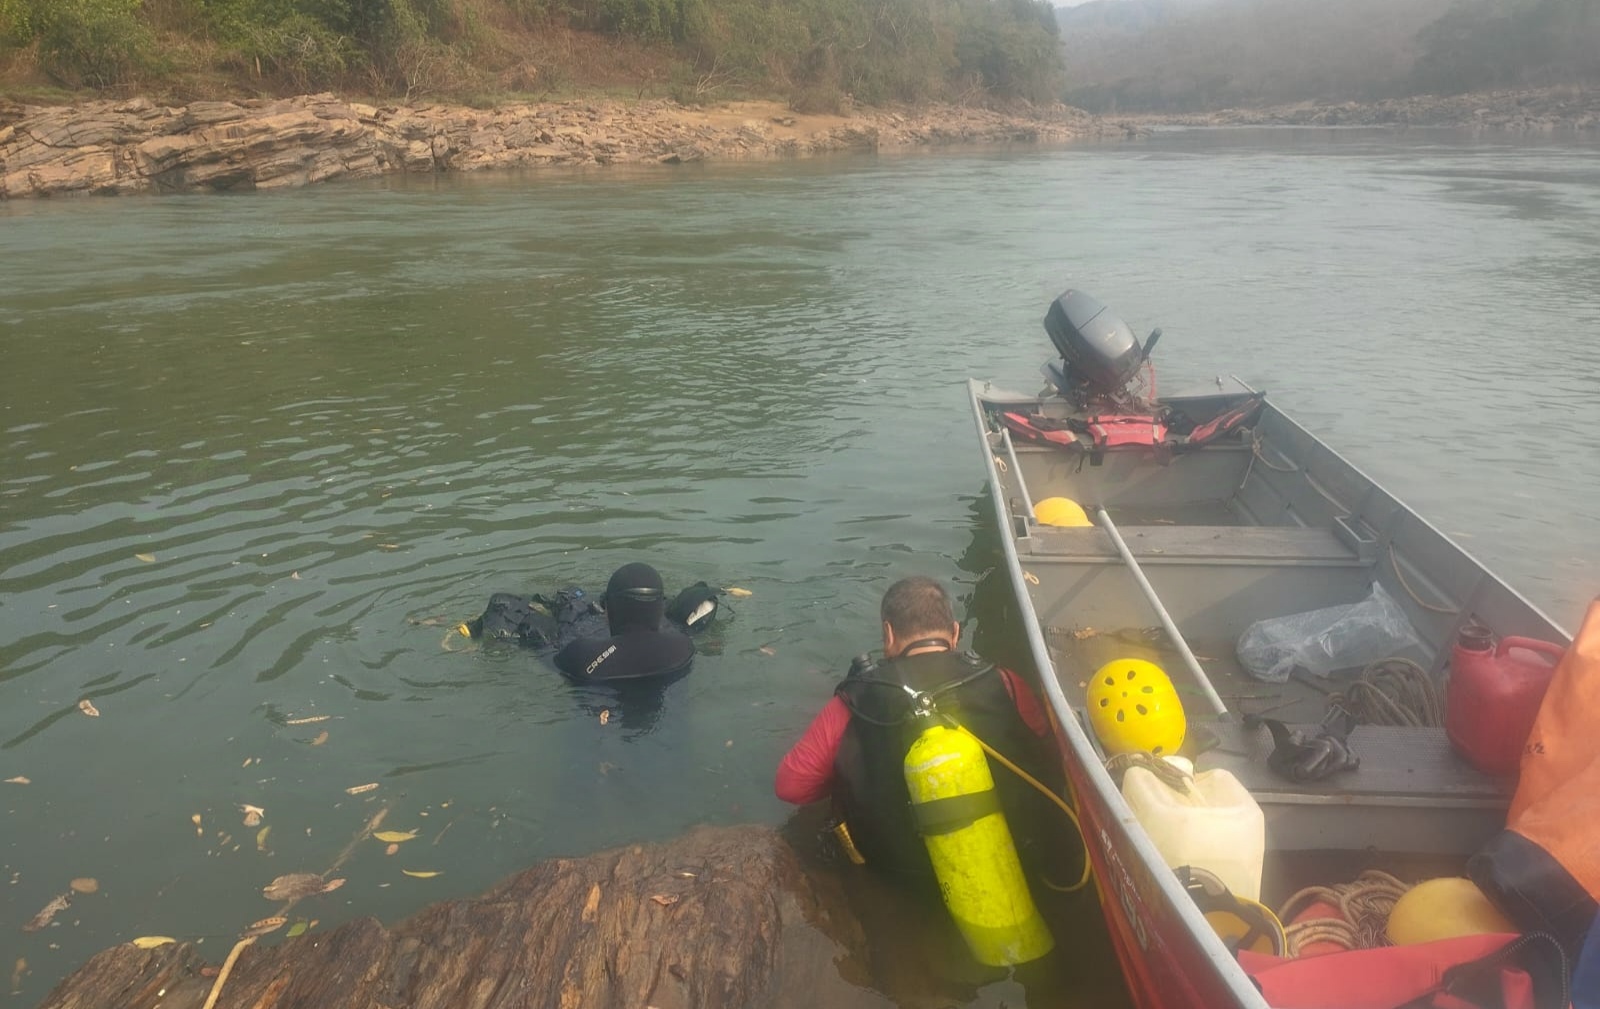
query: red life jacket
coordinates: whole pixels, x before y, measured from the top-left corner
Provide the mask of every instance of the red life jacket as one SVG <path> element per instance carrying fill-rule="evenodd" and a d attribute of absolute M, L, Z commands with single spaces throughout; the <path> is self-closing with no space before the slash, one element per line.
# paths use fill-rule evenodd
<path fill-rule="evenodd" d="M 1006 412 L 1001 414 L 1001 420 L 1013 433 L 1031 441 L 1044 442 L 1068 448 L 1088 448 L 1094 450 L 1123 447 L 1151 447 L 1163 445 L 1168 441 L 1168 428 L 1162 420 L 1154 415 L 1100 414 L 1081 419 L 1075 418 L 1060 420 L 1043 416 Z M 1088 445 L 1084 445 L 1083 438 L 1088 438 Z"/>
<path fill-rule="evenodd" d="M 1048 426 L 1057 423 L 1040 415 L 1025 415 L 1013 412 L 1003 412 L 1001 416 L 1002 422 L 1014 433 L 1030 441 L 1051 443 L 1064 447 L 1079 447 L 1078 435 L 1071 429 L 1064 427 Z"/>
<path fill-rule="evenodd" d="M 1542 935 L 1491 934 L 1466 936 L 1415 945 L 1382 947 L 1290 959 L 1242 951 L 1237 957 L 1273 1009 L 1541 1009 L 1568 1006 L 1566 962 L 1554 940 Z"/>
<path fill-rule="evenodd" d="M 1187 437 L 1186 445 L 1190 448 L 1196 448 L 1215 440 L 1232 431 L 1248 423 L 1253 423 L 1260 413 L 1265 402 L 1265 394 L 1258 394 L 1207 422 L 1194 428 Z"/>
<path fill-rule="evenodd" d="M 1126 446 L 1156 446 L 1165 443 L 1169 434 L 1166 425 L 1154 415 L 1101 415 L 1089 416 L 1086 420 L 1087 431 L 1095 448 L 1112 448 Z"/>

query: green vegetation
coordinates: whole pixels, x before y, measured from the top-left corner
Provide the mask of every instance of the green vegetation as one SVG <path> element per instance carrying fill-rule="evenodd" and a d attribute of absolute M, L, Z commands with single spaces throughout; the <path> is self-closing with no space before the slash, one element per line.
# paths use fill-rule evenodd
<path fill-rule="evenodd" d="M 780 96 L 804 111 L 837 111 L 851 99 L 869 103 L 928 100 L 1059 100 L 1063 82 L 1055 17 L 1047 0 L 0 0 L 0 85 L 155 91 L 180 98 L 334 90 L 384 97 L 461 99 L 610 89 L 696 100 Z"/>
<path fill-rule="evenodd" d="M 1592 0 L 1536 0 L 1513 3 L 1465 0 L 1419 35 L 1420 51 L 1412 83 L 1421 91 L 1446 93 L 1510 87 L 1600 82 L 1600 4 Z"/>
<path fill-rule="evenodd" d="M 1092 111 L 1188 111 L 1309 101 L 1366 101 L 1419 94 L 1458 93 L 1471 90 L 1600 82 L 1600 0 L 1114 0 L 1058 11 L 1069 74 L 1067 100 Z"/>

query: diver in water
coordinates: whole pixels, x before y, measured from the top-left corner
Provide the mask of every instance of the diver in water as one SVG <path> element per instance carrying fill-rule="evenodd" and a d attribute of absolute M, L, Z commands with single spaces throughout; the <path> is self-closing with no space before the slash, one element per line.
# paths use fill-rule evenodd
<path fill-rule="evenodd" d="M 931 878 L 933 869 L 913 815 L 903 768 L 908 747 L 927 724 L 916 719 L 912 690 L 938 699 L 939 709 L 958 715 L 963 724 L 1045 782 L 1060 783 L 1045 741 L 1049 730 L 1043 708 L 1027 684 L 1012 672 L 957 651 L 960 632 L 948 594 L 938 582 L 923 576 L 900 580 L 888 589 L 880 606 L 885 659 L 874 663 L 864 656 L 856 660 L 834 694 L 779 765 L 774 786 L 778 799 L 798 805 L 829 799 L 845 823 L 853 845 L 867 864 L 900 876 Z M 992 773 L 1019 847 L 1030 862 L 1048 861 L 1028 849 L 1045 847 L 1048 811 L 1037 794 L 1012 773 L 996 768 Z"/>
<path fill-rule="evenodd" d="M 565 676 L 577 683 L 617 683 L 669 679 L 687 672 L 696 651 L 688 636 L 708 627 L 716 617 L 720 592 L 701 581 L 683 590 L 668 605 L 659 573 L 648 564 L 636 561 L 615 571 L 598 602 L 578 587 L 563 588 L 551 596 L 523 597 L 508 593 L 494 593 L 483 615 L 460 626 L 459 631 L 473 640 L 509 640 L 534 649 L 554 649 L 553 662 Z"/>
<path fill-rule="evenodd" d="M 694 644 L 685 632 L 671 626 L 663 627 L 667 605 L 662 579 L 656 569 L 640 561 L 621 566 L 609 579 L 602 604 L 609 635 L 589 634 L 568 642 L 554 656 L 554 664 L 568 678 L 581 683 L 671 677 L 687 672 L 695 655 Z"/>

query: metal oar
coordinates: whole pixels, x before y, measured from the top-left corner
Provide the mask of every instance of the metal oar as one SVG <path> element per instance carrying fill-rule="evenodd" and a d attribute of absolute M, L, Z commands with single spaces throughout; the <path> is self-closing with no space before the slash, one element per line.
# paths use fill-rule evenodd
<path fill-rule="evenodd" d="M 1168 611 L 1148 580 L 1104 507 L 1099 505 L 1096 510 L 1100 526 L 1107 532 L 1143 594 L 1154 610 L 1161 624 L 1209 703 L 1217 714 L 1225 714 L 1228 710 L 1172 619 Z"/>

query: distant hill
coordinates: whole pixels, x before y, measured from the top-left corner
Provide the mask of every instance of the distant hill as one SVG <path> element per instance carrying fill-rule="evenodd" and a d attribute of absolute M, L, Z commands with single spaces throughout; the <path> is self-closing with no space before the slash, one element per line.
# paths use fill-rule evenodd
<path fill-rule="evenodd" d="M 1056 12 L 1067 68 L 1068 100 L 1092 111 L 1189 111 L 1307 101 L 1368 101 L 1423 92 L 1457 92 L 1478 88 L 1532 86 L 1600 79 L 1600 0 L 1097 0 Z"/>

